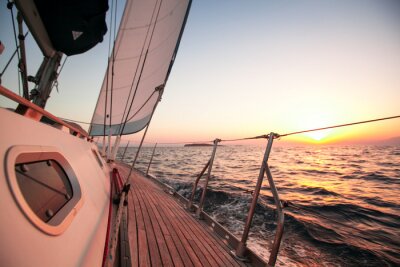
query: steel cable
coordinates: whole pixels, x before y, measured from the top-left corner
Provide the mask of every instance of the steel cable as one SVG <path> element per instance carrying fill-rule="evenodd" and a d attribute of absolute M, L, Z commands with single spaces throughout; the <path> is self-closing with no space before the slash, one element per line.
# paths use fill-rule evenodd
<path fill-rule="evenodd" d="M 313 129 L 300 131 L 288 133 L 286 134 L 276 136 L 279 137 L 277 138 L 293 135 L 310 132 L 336 128 L 350 126 L 361 124 L 369 123 L 374 122 L 392 119 L 399 118 L 400 118 L 400 114 L 399 116 L 394 116 L 381 118 L 363 121 L 356 122 L 344 124 L 337 125 L 324 127 L 320 128 Z"/>

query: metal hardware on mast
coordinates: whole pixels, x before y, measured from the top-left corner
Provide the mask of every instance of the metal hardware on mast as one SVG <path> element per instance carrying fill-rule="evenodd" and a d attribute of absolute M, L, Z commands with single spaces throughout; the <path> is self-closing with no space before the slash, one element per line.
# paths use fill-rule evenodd
<path fill-rule="evenodd" d="M 53 83 L 57 78 L 57 71 L 60 65 L 62 57 L 62 53 L 58 52 L 53 55 L 51 58 L 45 57 L 36 75 L 35 79 L 38 83 L 35 89 L 31 90 L 30 96 L 35 104 L 43 108 L 44 108 L 53 88 Z"/>
<path fill-rule="evenodd" d="M 214 142 L 213 151 L 210 160 L 208 168 L 207 176 L 204 184 L 202 193 L 198 208 L 197 208 L 196 212 L 196 216 L 200 219 L 202 218 L 201 215 L 202 209 L 203 211 L 204 202 L 206 194 L 208 183 L 211 176 L 211 173 L 216 151 L 218 144 L 221 140 L 219 139 L 215 139 Z"/>
<path fill-rule="evenodd" d="M 273 140 L 277 135 L 275 133 L 271 132 L 268 137 L 268 141 L 264 156 L 260 170 L 259 175 L 251 204 L 250 209 L 248 213 L 245 226 L 241 240 L 238 245 L 235 252 L 235 256 L 240 259 L 245 260 L 246 243 L 254 214 L 259 194 L 262 184 L 265 172 L 267 174 L 269 183 L 274 196 L 276 202 L 275 196 L 277 196 L 278 202 L 276 203 L 277 207 L 278 213 L 282 212 L 279 199 L 278 194 L 271 175 L 269 170 L 268 163 L 269 156 L 272 148 Z M 280 245 L 276 242 L 274 242 L 274 246 L 272 250 L 274 254 L 271 253 L 270 259 L 268 264 L 273 265 L 275 264 L 277 253 Z M 281 229 L 278 222 L 278 225 L 277 235 L 282 233 L 283 229 L 283 218 L 282 221 L 282 229 Z M 278 238 L 279 242 L 280 244 L 280 238 Z M 277 238 L 274 239 L 277 241 Z M 275 260 L 272 259 L 275 258 Z"/>
<path fill-rule="evenodd" d="M 146 177 L 147 176 L 152 162 L 153 158 L 157 145 L 157 143 L 156 143 L 153 149 L 152 153 L 148 166 L 146 173 Z"/>

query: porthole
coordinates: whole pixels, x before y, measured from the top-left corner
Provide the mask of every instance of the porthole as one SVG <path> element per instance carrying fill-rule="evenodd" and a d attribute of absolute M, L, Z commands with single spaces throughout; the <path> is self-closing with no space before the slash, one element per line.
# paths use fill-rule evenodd
<path fill-rule="evenodd" d="M 30 222 L 45 233 L 53 235 L 58 235 L 64 232 L 75 216 L 82 203 L 82 196 L 80 186 L 76 176 L 71 166 L 62 154 L 55 147 L 29 146 L 15 146 L 10 148 L 7 154 L 6 164 L 7 176 L 10 188 L 17 203 L 21 210 Z"/>

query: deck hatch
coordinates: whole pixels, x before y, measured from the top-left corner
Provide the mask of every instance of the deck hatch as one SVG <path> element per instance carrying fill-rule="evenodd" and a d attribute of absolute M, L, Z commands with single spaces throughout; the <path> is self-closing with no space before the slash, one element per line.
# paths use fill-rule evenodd
<path fill-rule="evenodd" d="M 21 146 L 12 146 L 8 151 L 6 159 L 6 171 L 8 183 L 15 200 L 20 209 L 27 219 L 37 228 L 47 234 L 52 235 L 60 235 L 68 228 L 80 208 L 83 204 L 83 198 L 80 185 L 76 175 L 69 161 L 63 156 L 61 151 L 55 147 L 37 146 Z"/>
<path fill-rule="evenodd" d="M 46 160 L 42 161 L 25 163 L 15 165 L 15 171 L 18 184 L 22 194 L 24 196 L 25 200 L 32 210 L 42 221 L 49 222 L 55 215 L 68 201 L 72 199 L 73 195 L 72 187 L 66 174 L 62 167 L 54 160 Z"/>

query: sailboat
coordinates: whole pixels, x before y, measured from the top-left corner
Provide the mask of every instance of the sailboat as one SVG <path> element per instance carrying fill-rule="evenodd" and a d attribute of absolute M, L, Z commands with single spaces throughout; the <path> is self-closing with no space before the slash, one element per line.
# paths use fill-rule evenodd
<path fill-rule="evenodd" d="M 44 108 L 54 84 L 63 55 L 76 55 L 89 50 L 102 40 L 107 28 L 105 21 L 108 4 L 105 0 L 65 2 L 36 0 L 32 1 L 15 1 L 16 6 L 43 54 L 44 60 L 35 77 L 29 77 L 26 72 L 24 40 L 20 37 L 21 75 L 23 86 L 23 97 L 0 85 L 0 94 L 19 105 L 15 110 L 0 109 L 0 116 L 2 125 L 0 146 L 1 200 L 0 232 L 2 248 L 0 255 L 0 265 L 5 266 L 165 266 L 265 266 L 266 262 L 258 256 L 203 211 L 162 183 L 150 179 L 130 166 L 115 161 L 115 155 L 122 135 L 134 133 L 148 127 L 156 107 L 161 98 L 174 62 L 191 4 L 191 0 L 143 0 L 139 1 L 127 0 L 124 12 L 109 60 L 107 69 L 89 131 L 89 134 L 77 125 L 63 120 L 48 112 Z M 92 139 L 97 136 L 103 136 L 103 143 L 101 151 Z M 268 263 L 274 266 L 280 243 L 275 248 L 275 258 Z M 28 91 L 28 82 L 33 82 L 35 89 Z M 191 208 L 197 208 L 196 217 L 190 212 Z M 113 135 L 117 138 L 113 146 L 111 140 Z M 20 35 L 24 23 L 20 20 Z M 212 165 L 211 159 L 207 166 Z"/>

